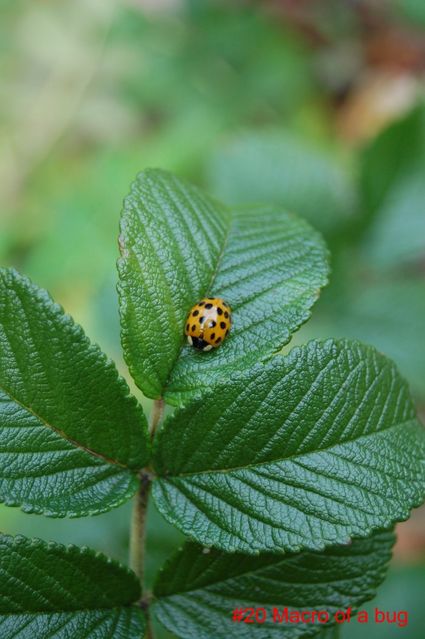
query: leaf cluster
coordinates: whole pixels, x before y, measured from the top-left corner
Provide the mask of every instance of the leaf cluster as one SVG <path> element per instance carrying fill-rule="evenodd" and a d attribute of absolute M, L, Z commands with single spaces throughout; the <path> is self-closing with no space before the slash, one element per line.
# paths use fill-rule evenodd
<path fill-rule="evenodd" d="M 41 636 L 137 639 L 144 633 L 146 605 L 168 629 L 181 638 L 326 636 L 322 627 L 234 625 L 231 608 L 252 606 L 326 609 L 333 615 L 339 608 L 358 607 L 373 594 L 384 577 L 394 538 L 391 528 L 423 500 L 425 488 L 425 438 L 406 385 L 393 363 L 370 347 L 347 340 L 312 341 L 283 356 L 282 349 L 306 320 L 328 277 L 328 253 L 321 236 L 305 221 L 280 206 L 225 206 L 164 171 L 148 170 L 138 176 L 124 204 L 120 228 L 119 291 L 123 350 L 132 378 L 147 397 L 167 402 L 171 410 L 156 434 L 150 435 L 144 412 L 113 364 L 48 294 L 11 268 L 0 271 L 0 498 L 8 505 L 53 517 L 80 517 L 105 512 L 129 500 L 149 480 L 158 510 L 190 539 L 159 573 L 153 594 L 148 596 L 134 573 L 89 549 L 5 536 L 0 537 L 0 626 L 2 638 Z M 183 341 L 187 312 L 201 297 L 214 295 L 226 299 L 233 311 L 233 331 L 221 347 L 209 353 L 197 352 Z"/>

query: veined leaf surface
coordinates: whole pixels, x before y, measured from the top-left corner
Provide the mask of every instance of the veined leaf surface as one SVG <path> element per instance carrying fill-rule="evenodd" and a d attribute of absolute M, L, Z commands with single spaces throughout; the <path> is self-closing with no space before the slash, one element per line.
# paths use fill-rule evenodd
<path fill-rule="evenodd" d="M 175 404 L 187 399 L 219 381 L 230 379 L 236 370 L 244 370 L 280 349 L 310 314 L 310 310 L 327 278 L 327 251 L 320 236 L 303 220 L 279 207 L 258 206 L 229 209 L 214 201 L 197 189 L 163 171 L 147 170 L 139 175 L 126 199 L 121 222 L 119 273 L 122 342 L 127 363 L 136 382 L 146 395 L 156 398 L 164 395 L 168 402 Z M 184 328 L 189 311 L 196 302 L 207 295 L 224 298 L 232 308 L 233 325 L 230 335 L 220 347 L 208 353 L 198 352 L 186 343 Z"/>
<path fill-rule="evenodd" d="M 406 519 L 412 507 L 420 505 L 425 495 L 425 430 L 417 420 L 407 386 L 392 362 L 371 348 L 356 342 L 328 340 L 296 348 L 286 357 L 277 356 L 265 365 L 259 365 L 170 417 L 159 433 L 154 452 L 155 467 L 159 477 L 154 483 L 153 495 L 161 512 L 184 533 L 200 543 L 225 550 L 250 553 L 320 549 L 333 544 L 347 543 L 353 536 L 365 537 L 373 530 L 388 527 L 392 522 Z"/>

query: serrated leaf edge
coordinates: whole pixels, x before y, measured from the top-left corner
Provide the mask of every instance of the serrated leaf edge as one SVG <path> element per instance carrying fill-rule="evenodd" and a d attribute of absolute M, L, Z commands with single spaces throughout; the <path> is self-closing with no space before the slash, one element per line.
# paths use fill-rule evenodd
<path fill-rule="evenodd" d="M 127 577 L 132 580 L 139 590 L 139 596 L 141 593 L 141 584 L 135 573 L 122 563 L 106 555 L 87 546 L 79 546 L 72 544 L 63 544 L 53 541 L 45 541 L 39 538 L 35 537 L 30 538 L 23 535 L 12 535 L 0 533 L 0 553 L 1 551 L 1 546 L 5 541 L 12 540 L 12 549 L 22 545 L 26 548 L 41 549 L 48 552 L 53 549 L 64 553 L 68 558 L 72 560 L 81 556 L 89 556 L 94 559 L 98 560 L 107 565 L 118 569 Z M 129 607 L 134 604 L 127 604 L 127 605 L 108 607 L 97 606 L 96 608 L 92 608 L 76 609 L 76 611 L 89 610 L 109 610 L 114 608 Z M 49 614 L 42 609 L 41 611 L 21 614 Z M 58 611 L 59 612 L 73 612 L 72 610 Z M 9 613 L 11 615 L 18 613 Z M 136 599 L 133 603 L 137 603 Z"/>
<path fill-rule="evenodd" d="M 126 381 L 118 372 L 115 362 L 104 353 L 98 344 L 91 341 L 80 324 L 75 322 L 71 315 L 65 312 L 62 306 L 53 300 L 48 291 L 38 286 L 28 277 L 23 275 L 13 268 L 0 268 L 0 277 L 5 276 L 6 281 L 10 278 L 17 280 L 32 289 L 34 296 L 41 302 L 48 305 L 61 324 L 78 338 L 81 343 L 86 346 L 88 351 L 96 354 L 101 362 L 111 370 L 118 385 L 123 392 L 123 398 L 133 405 L 140 420 L 140 428 L 147 428 L 147 422 L 142 408 L 136 398 L 132 394 Z M 8 389 L 1 387 L 3 391 L 9 398 L 35 417 L 42 423 L 74 446 L 95 457 L 100 459 L 109 464 L 114 464 L 135 473 L 139 468 L 133 468 L 120 462 L 116 459 L 110 458 L 87 447 L 69 437 L 66 433 L 59 428 L 49 423 L 30 408 L 23 404 L 12 395 Z"/>

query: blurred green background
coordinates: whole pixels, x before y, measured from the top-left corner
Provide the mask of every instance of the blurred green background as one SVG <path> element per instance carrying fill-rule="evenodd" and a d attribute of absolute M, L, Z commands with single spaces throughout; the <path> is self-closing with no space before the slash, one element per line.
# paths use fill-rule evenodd
<path fill-rule="evenodd" d="M 122 200 L 135 173 L 148 165 L 167 168 L 198 183 L 227 202 L 274 201 L 307 217 L 326 236 L 332 252 L 332 278 L 309 323 L 297 334 L 296 343 L 318 336 L 350 336 L 368 342 L 395 359 L 411 386 L 421 413 L 425 414 L 425 8 L 424 0 L 272 0 L 268 1 L 170 0 L 0 0 L 0 262 L 20 269 L 51 292 L 128 375 L 120 354 L 115 265 L 118 218 Z M 399 528 L 399 540 L 390 574 L 375 605 L 391 610 L 407 609 L 411 615 L 407 628 L 368 625 L 367 639 L 423 638 L 425 623 L 425 516 L 423 508 Z M 126 561 L 129 505 L 106 515 L 79 520 L 51 520 L 0 507 L 0 530 L 93 546 Z M 152 510 L 150 521 L 148 579 L 182 538 Z M 356 639 L 364 627 L 345 627 L 343 638 Z M 138 395 L 148 411 L 150 403 Z"/>

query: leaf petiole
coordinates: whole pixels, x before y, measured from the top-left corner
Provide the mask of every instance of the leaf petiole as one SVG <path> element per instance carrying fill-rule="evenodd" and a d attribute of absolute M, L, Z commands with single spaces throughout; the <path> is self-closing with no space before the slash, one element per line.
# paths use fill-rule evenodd
<path fill-rule="evenodd" d="M 130 537 L 130 566 L 140 580 L 143 590 L 144 580 L 145 547 L 146 537 L 146 528 L 147 512 L 151 483 L 151 475 L 143 470 L 140 475 L 140 487 L 135 499 L 133 510 Z M 152 440 L 162 419 L 164 411 L 164 402 L 161 398 L 154 401 L 151 412 L 149 428 Z M 153 635 L 152 628 L 149 616 L 148 615 L 147 635 L 147 639 L 152 639 Z"/>
<path fill-rule="evenodd" d="M 151 413 L 150 420 L 149 429 L 152 441 L 153 440 L 157 429 L 162 419 L 164 411 L 165 405 L 163 398 L 158 398 L 160 399 L 154 400 Z"/>

